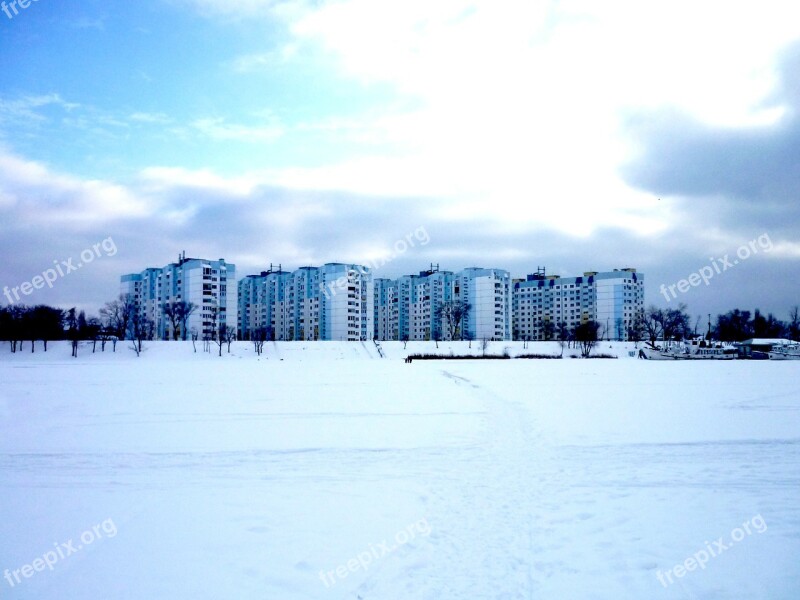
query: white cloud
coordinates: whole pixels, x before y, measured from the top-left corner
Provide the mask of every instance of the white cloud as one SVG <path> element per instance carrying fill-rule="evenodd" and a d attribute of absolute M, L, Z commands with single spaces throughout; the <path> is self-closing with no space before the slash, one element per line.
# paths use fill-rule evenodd
<path fill-rule="evenodd" d="M 203 118 L 193 122 L 191 126 L 201 134 L 217 140 L 232 140 L 244 142 L 272 142 L 283 136 L 284 128 L 275 120 L 267 124 L 255 125 L 246 125 L 226 122 L 224 118 Z"/>
<path fill-rule="evenodd" d="M 128 117 L 131 121 L 149 124 L 166 124 L 172 121 L 168 116 L 162 113 L 157 113 L 135 112 Z"/>
<path fill-rule="evenodd" d="M 38 122 L 46 120 L 46 117 L 41 113 L 42 109 L 52 106 L 56 106 L 61 108 L 68 112 L 80 107 L 80 104 L 68 102 L 62 99 L 60 95 L 55 93 L 40 95 L 28 95 L 19 97 L 12 99 L 0 97 L 0 123 L 8 121 L 19 121 Z"/>
<path fill-rule="evenodd" d="M 191 170 L 173 167 L 151 167 L 145 169 L 140 173 L 139 184 L 143 190 L 150 194 L 168 193 L 176 189 L 185 188 L 191 188 L 220 194 L 227 197 L 234 196 L 243 197 L 249 195 L 257 184 L 257 182 L 247 178 L 224 178 L 208 170 Z"/>
<path fill-rule="evenodd" d="M 298 49 L 295 44 L 286 44 L 277 50 L 269 52 L 254 53 L 241 55 L 235 58 L 232 62 L 233 69 L 237 72 L 242 73 L 249 73 L 272 67 L 276 65 L 286 64 L 297 55 Z"/>
<path fill-rule="evenodd" d="M 744 127 L 779 119 L 784 109 L 765 103 L 775 84 L 774 61 L 777 52 L 797 34 L 798 11 L 774 0 L 755 6 L 679 1 L 661 7 L 632 0 L 544 2 L 502 0 L 497 2 L 344 0 L 325 4 L 290 23 L 297 44 L 316 45 L 338 59 L 342 76 L 368 83 L 389 83 L 401 94 L 416 98 L 419 108 L 404 114 L 391 113 L 369 117 L 361 139 L 381 140 L 385 150 L 379 156 L 369 147 L 361 157 L 330 162 L 322 167 L 287 169 L 271 174 L 279 184 L 351 190 L 371 194 L 413 194 L 451 197 L 453 218 L 504 218 L 508 222 L 537 223 L 583 234 L 604 226 L 619 226 L 644 233 L 660 231 L 669 225 L 666 205 L 630 189 L 616 173 L 633 150 L 619 134 L 619 116 L 632 109 L 672 106 L 710 123 Z"/>
<path fill-rule="evenodd" d="M 97 180 L 83 180 L 75 177 L 54 172 L 41 163 L 24 160 L 9 154 L 0 154 L 0 196 L 14 198 L 13 207 L 17 226 L 23 224 L 59 226 L 65 223 L 80 227 L 86 227 L 121 219 L 151 215 L 151 207 L 134 193 L 125 187 L 114 183 Z"/>

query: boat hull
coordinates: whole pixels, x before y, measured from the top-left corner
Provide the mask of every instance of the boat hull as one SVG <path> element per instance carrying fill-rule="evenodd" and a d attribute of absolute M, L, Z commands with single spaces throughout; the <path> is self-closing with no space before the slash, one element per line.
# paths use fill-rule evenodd
<path fill-rule="evenodd" d="M 787 353 L 777 352 L 769 352 L 768 355 L 770 360 L 800 360 L 800 354 Z"/>

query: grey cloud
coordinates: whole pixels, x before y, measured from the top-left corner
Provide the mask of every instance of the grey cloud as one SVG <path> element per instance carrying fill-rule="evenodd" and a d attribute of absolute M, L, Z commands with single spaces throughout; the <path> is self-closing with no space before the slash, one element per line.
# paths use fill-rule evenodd
<path fill-rule="evenodd" d="M 796 223 L 799 214 L 797 193 L 800 188 L 800 43 L 785 54 L 782 64 L 782 77 L 773 101 L 787 110 L 778 123 L 768 126 L 741 128 L 715 127 L 701 123 L 683 114 L 669 110 L 631 115 L 625 124 L 625 129 L 631 139 L 639 144 L 643 153 L 633 162 L 622 169 L 623 178 L 632 185 L 658 195 L 694 198 L 706 203 L 715 198 L 724 198 L 729 209 L 715 212 L 716 219 L 735 224 L 745 218 L 748 223 L 761 222 L 766 226 L 785 224 L 788 218 Z M 743 215 L 730 217 L 733 209 L 745 211 Z"/>
<path fill-rule="evenodd" d="M 800 237 L 800 59 L 800 43 L 790 48 L 781 59 L 780 81 L 770 102 L 785 108 L 783 118 L 773 125 L 747 128 L 710 127 L 672 109 L 630 115 L 624 129 L 641 150 L 640 156 L 622 169 L 622 176 L 628 183 L 674 204 L 680 222 L 666 237 L 651 239 L 641 246 L 661 256 L 661 264 L 648 265 L 646 260 L 638 263 L 658 276 L 649 278 L 648 292 L 655 303 L 665 304 L 657 289 L 661 283 L 672 284 L 708 263 L 709 258 L 736 251 L 737 246 L 765 233 L 775 242 L 797 242 Z M 796 283 L 800 277 L 799 259 L 760 256 L 751 259 L 716 279 L 711 285 L 693 289 L 681 299 L 703 313 L 727 310 L 736 306 L 752 309 L 756 307 L 785 316 L 790 306 L 800 303 Z M 733 240 L 732 247 L 719 247 L 720 240 Z"/>
<path fill-rule="evenodd" d="M 78 255 L 83 250 L 111 235 L 119 251 L 114 257 L 106 257 L 58 282 L 53 290 L 40 290 L 27 303 L 45 302 L 66 307 L 78 305 L 93 311 L 118 293 L 120 275 L 173 262 L 181 250 L 192 256 L 225 259 L 236 264 L 239 277 L 260 271 L 272 263 L 281 263 L 287 269 L 333 261 L 364 262 L 373 257 L 367 254 L 369 247 L 391 251 L 397 241 L 423 226 L 430 242 L 417 245 L 377 269 L 374 275 L 391 278 L 423 269 L 435 262 L 445 271 L 474 266 L 507 268 L 517 278 L 546 265 L 548 272 L 569 276 L 589 271 L 634 266 L 647 275 L 648 302 L 665 303 L 658 295 L 658 285 L 674 283 L 705 265 L 716 250 L 689 235 L 666 234 L 644 238 L 621 229 L 597 230 L 592 236 L 579 238 L 534 226 L 509 233 L 481 220 L 453 221 L 436 215 L 437 201 L 431 198 L 374 198 L 336 191 L 305 191 L 262 186 L 245 195 L 178 186 L 162 186 L 153 198 L 139 194 L 157 208 L 151 216 L 119 218 L 92 224 L 64 221 L 33 229 L 20 213 L 22 207 L 0 209 L 0 251 L 8 257 L 0 285 L 20 285 L 56 261 Z M 736 306 L 784 312 L 796 301 L 796 278 L 787 277 L 787 271 L 797 273 L 797 262 L 768 260 L 760 256 L 717 279 L 710 287 L 695 288 L 684 298 L 693 314 L 717 313 Z M 45 211 L 47 201 L 18 188 L 13 193 L 28 197 L 26 212 L 34 205 Z M 181 221 L 163 216 L 173 210 L 191 209 Z M 748 284 L 756 276 L 772 293 Z M 741 238 L 742 243 L 763 232 L 757 230 Z M 63 208 L 69 209 L 70 195 L 66 195 Z"/>

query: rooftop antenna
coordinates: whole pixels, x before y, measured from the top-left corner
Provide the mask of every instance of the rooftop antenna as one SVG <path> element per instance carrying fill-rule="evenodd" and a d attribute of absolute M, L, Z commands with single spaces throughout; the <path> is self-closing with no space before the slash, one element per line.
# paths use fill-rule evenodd
<path fill-rule="evenodd" d="M 435 266 L 432 262 L 430 266 L 430 273 L 439 272 L 439 266 L 438 262 Z"/>

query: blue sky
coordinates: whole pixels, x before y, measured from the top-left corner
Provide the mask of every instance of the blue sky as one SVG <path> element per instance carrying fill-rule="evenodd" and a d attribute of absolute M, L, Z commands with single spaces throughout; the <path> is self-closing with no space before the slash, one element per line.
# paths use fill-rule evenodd
<path fill-rule="evenodd" d="M 436 263 L 453 270 L 475 265 L 506 268 L 520 277 L 542 265 L 563 276 L 634 265 L 647 275 L 648 302 L 669 305 L 658 291 L 761 236 L 768 235 L 772 246 L 680 297 L 694 314 L 755 307 L 785 315 L 798 299 L 800 268 L 800 166 L 800 9 L 774 0 L 744 5 L 719 2 L 521 1 L 246 0 L 145 0 L 138 2 L 38 0 L 9 19 L 0 11 L 0 230 L 5 259 L 0 285 L 15 286 L 110 236 L 119 250 L 25 299 L 94 309 L 118 293 L 118 275 L 174 260 L 178 252 L 236 262 L 240 276 L 279 262 L 288 268 L 331 261 L 365 262 L 389 255 L 397 240 L 424 226 L 431 241 L 391 260 L 377 275 L 392 277 Z"/>

